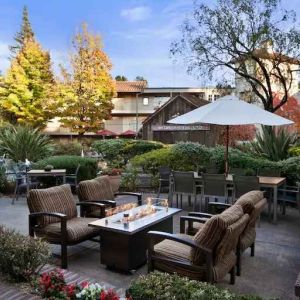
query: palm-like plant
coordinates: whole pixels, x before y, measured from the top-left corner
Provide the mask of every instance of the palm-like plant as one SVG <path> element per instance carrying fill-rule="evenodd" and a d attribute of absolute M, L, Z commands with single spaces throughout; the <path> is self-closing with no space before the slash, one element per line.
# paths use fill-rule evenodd
<path fill-rule="evenodd" d="M 256 141 L 251 142 L 252 150 L 259 155 L 273 161 L 277 161 L 285 159 L 290 155 L 288 151 L 291 145 L 293 145 L 296 141 L 296 134 L 290 132 L 283 128 L 277 130 L 269 126 L 262 126 L 262 132 L 256 134 Z"/>
<path fill-rule="evenodd" d="M 33 129 L 26 126 L 11 126 L 5 127 L 0 130 L 0 151 L 16 162 L 21 161 L 25 161 L 26 158 L 31 161 L 36 161 L 47 156 L 51 154 L 52 150 L 52 145 L 50 139 L 45 135 L 39 132 L 38 129 Z"/>

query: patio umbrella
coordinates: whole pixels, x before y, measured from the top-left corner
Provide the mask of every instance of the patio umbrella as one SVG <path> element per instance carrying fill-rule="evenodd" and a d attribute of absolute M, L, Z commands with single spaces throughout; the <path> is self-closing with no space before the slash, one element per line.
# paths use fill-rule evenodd
<path fill-rule="evenodd" d="M 97 135 L 99 135 L 103 137 L 103 139 L 108 136 L 116 136 L 117 134 L 109 130 L 105 129 L 101 130 L 100 129 L 97 133 Z"/>
<path fill-rule="evenodd" d="M 228 95 L 220 98 L 216 101 L 198 108 L 168 121 L 168 123 L 179 124 L 196 124 L 200 123 L 221 125 L 226 126 L 226 141 L 225 164 L 225 173 L 228 174 L 228 155 L 229 133 L 229 126 L 234 125 L 243 125 L 258 124 L 272 126 L 288 125 L 294 122 L 262 109 L 256 105 L 248 103 L 239 99 L 239 98 L 233 95 Z"/>
<path fill-rule="evenodd" d="M 136 136 L 136 132 L 132 130 L 128 130 L 120 134 L 120 136 L 127 137 L 135 137 Z"/>

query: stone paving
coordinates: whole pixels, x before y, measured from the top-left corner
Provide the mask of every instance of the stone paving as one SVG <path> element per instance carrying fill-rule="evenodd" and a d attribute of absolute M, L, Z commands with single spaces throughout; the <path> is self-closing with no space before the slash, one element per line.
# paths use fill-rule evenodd
<path fill-rule="evenodd" d="M 294 283 L 300 270 L 300 214 L 296 209 L 288 208 L 285 216 L 279 215 L 279 220 L 277 225 L 270 224 L 264 215 L 257 230 L 256 250 L 255 257 L 250 257 L 249 249 L 244 254 L 242 260 L 242 276 L 236 278 L 236 282 L 233 286 L 229 284 L 229 276 L 222 281 L 218 285 L 229 289 L 237 293 L 249 293 L 268 298 L 272 297 L 285 300 L 292 299 L 297 299 L 294 295 Z M 77 246 L 70 247 L 69 255 L 69 271 L 78 274 L 83 277 L 92 278 L 96 281 L 109 287 L 115 288 L 121 295 L 129 285 L 131 281 L 141 274 L 146 274 L 146 266 L 142 267 L 132 274 L 125 274 L 112 271 L 100 264 L 99 249 L 99 245 L 92 242 L 85 242 Z M 9 198 L 0 198 L 0 223 L 20 231 L 26 235 L 28 232 L 28 211 L 25 198 L 21 198 L 16 204 L 12 206 Z M 182 213 L 174 217 L 174 232 L 179 232 L 179 216 L 187 213 L 184 210 Z M 55 246 L 52 251 L 59 254 L 59 249 Z M 53 262 L 59 266 L 59 260 L 55 259 Z M 189 207 L 183 207 L 188 211 Z"/>

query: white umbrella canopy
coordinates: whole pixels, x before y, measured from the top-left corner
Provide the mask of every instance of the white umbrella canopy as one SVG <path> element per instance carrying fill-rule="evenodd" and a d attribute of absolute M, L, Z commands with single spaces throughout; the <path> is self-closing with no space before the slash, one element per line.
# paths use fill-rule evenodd
<path fill-rule="evenodd" d="M 203 106 L 168 121 L 168 123 L 175 124 L 180 124 L 184 125 L 189 124 L 196 124 L 200 123 L 222 125 L 226 125 L 226 141 L 225 164 L 225 173 L 228 174 L 228 155 L 229 133 L 229 126 L 234 125 L 243 125 L 258 124 L 271 126 L 289 125 L 295 123 L 294 122 L 270 112 L 264 110 L 256 105 L 248 103 L 233 95 L 228 95 L 218 99 L 217 101 Z"/>
<path fill-rule="evenodd" d="M 223 97 L 212 103 L 200 107 L 194 110 L 182 115 L 168 121 L 168 123 L 179 124 L 190 124 L 203 123 L 221 125 L 240 125 L 259 124 L 272 126 L 287 125 L 294 123 L 292 121 L 272 113 L 264 110 L 256 105 L 248 103 L 231 94 Z"/>

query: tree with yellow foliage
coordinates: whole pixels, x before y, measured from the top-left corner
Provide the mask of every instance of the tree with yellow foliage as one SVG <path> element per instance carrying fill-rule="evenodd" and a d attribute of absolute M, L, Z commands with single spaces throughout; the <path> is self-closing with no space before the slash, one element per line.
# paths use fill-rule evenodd
<path fill-rule="evenodd" d="M 60 84 L 60 92 L 64 103 L 60 109 L 62 123 L 67 127 L 81 136 L 88 132 L 94 132 L 100 129 L 105 119 L 109 119 L 113 105 L 111 100 L 115 93 L 115 85 L 110 73 L 112 65 L 108 57 L 104 52 L 100 36 L 89 32 L 86 24 L 83 24 L 81 30 L 74 36 L 72 45 L 73 47 L 70 57 L 70 62 L 71 68 L 70 72 L 66 69 L 62 67 L 62 80 Z"/>
<path fill-rule="evenodd" d="M 45 126 L 46 122 L 52 118 L 55 111 L 55 107 L 56 103 L 55 98 L 55 83 L 51 67 L 50 56 L 48 52 L 43 50 L 39 44 L 35 39 L 33 33 L 29 34 L 23 33 L 22 38 L 17 40 L 17 45 L 14 49 L 14 56 L 11 60 L 11 65 L 1 82 L 0 89 L 0 104 L 4 118 L 13 123 L 25 124 L 34 127 L 41 127 Z M 28 27 L 29 18 L 25 9 L 27 26 L 22 25 L 22 31 Z"/>

